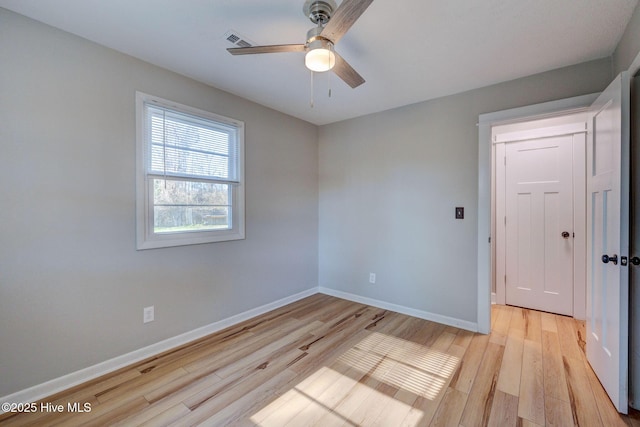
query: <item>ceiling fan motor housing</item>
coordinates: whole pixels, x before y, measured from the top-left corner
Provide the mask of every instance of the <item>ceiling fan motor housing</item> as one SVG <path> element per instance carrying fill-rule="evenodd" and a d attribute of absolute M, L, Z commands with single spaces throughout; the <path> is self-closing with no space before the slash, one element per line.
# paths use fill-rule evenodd
<path fill-rule="evenodd" d="M 333 12 L 337 7 L 335 0 L 308 0 L 304 2 L 303 10 L 304 14 L 315 24 L 321 25 L 325 25 L 330 19 Z"/>
<path fill-rule="evenodd" d="M 323 27 L 312 27 L 307 33 L 307 45 L 308 45 L 317 40 L 323 40 L 330 41 L 324 37 L 321 36 L 322 28 Z"/>

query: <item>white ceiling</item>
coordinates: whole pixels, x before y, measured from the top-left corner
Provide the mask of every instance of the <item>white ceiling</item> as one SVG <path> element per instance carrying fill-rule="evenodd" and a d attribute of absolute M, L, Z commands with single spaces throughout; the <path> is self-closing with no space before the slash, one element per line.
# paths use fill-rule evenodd
<path fill-rule="evenodd" d="M 638 0 L 375 0 L 335 48 L 366 79 L 366 83 L 353 90 L 334 75 L 315 74 L 315 106 L 311 108 L 310 73 L 305 69 L 303 53 L 233 56 L 225 51 L 231 44 L 222 37 L 230 28 L 258 44 L 304 43 L 307 30 L 314 26 L 302 13 L 303 0 L 0 0 L 0 6 L 272 108 L 318 125 L 329 123 L 443 96 L 611 55 L 622 35 Z M 330 84 L 333 96 L 327 97 Z"/>

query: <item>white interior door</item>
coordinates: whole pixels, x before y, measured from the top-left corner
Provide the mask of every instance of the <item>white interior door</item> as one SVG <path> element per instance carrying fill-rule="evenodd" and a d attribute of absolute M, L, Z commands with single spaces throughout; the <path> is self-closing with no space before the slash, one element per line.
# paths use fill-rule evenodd
<path fill-rule="evenodd" d="M 619 412 L 628 413 L 628 267 L 625 260 L 628 255 L 629 201 L 629 100 L 630 92 L 628 74 L 623 72 L 601 95 L 592 106 L 592 116 L 589 122 L 587 148 L 587 300 L 586 338 L 587 357 L 593 369 Z"/>
<path fill-rule="evenodd" d="M 573 134 L 525 140 L 506 144 L 505 204 L 506 210 L 505 244 L 506 252 L 506 304 L 569 315 L 573 314 Z"/>

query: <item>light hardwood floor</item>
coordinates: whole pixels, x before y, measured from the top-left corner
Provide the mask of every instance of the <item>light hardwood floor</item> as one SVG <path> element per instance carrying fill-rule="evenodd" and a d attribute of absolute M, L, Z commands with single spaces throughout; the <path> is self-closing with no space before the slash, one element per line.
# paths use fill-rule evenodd
<path fill-rule="evenodd" d="M 584 357 L 584 323 L 562 316 L 506 306 L 492 307 L 492 334 L 482 335 L 323 295 L 318 294 L 44 400 L 50 404 L 90 403 L 91 412 L 32 413 L 0 416 L 1 426 L 147 425 L 152 426 L 289 426 L 296 427 L 319 426 L 538 426 L 639 426 L 637 416 L 618 416 Z"/>

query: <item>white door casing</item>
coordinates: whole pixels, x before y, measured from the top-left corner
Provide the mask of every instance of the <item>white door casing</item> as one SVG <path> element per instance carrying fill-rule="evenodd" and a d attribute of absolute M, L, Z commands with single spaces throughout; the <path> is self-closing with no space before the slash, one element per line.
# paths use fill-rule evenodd
<path fill-rule="evenodd" d="M 492 139 L 495 162 L 494 189 L 495 270 L 496 302 L 500 304 L 512 304 L 571 315 L 579 319 L 585 319 L 586 303 L 586 268 L 585 264 L 586 242 L 585 222 L 586 218 L 585 185 L 585 173 L 587 108 L 557 112 L 542 119 L 531 118 L 509 124 L 497 125 L 492 128 Z M 557 244 L 554 250 L 562 255 L 570 255 L 569 249 L 573 249 L 573 258 L 568 260 L 564 257 L 547 259 L 541 263 L 546 267 L 546 278 L 536 283 L 540 289 L 531 291 L 539 291 L 545 299 L 557 300 L 551 306 L 538 304 L 537 299 L 532 306 L 528 298 L 523 301 L 526 289 L 517 288 L 529 288 L 518 283 L 518 266 L 510 266 L 509 282 L 512 287 L 511 298 L 515 294 L 521 301 L 507 300 L 507 252 L 510 260 L 518 260 L 517 248 L 507 250 L 505 217 L 507 216 L 506 202 L 506 146 L 513 153 L 520 144 L 531 144 L 532 141 L 553 146 L 562 143 L 562 158 L 561 163 L 568 165 L 563 171 L 557 172 L 541 169 L 529 173 L 538 173 L 538 183 L 522 175 L 522 178 L 529 181 L 523 185 L 512 185 L 517 195 L 518 186 L 542 189 L 551 185 L 561 187 L 565 210 L 564 224 L 573 224 L 573 230 L 558 230 L 547 237 L 541 232 L 533 232 L 531 236 L 545 239 L 541 247 Z M 530 165 L 535 168 L 548 168 L 544 158 L 535 155 L 545 153 L 541 151 L 525 158 L 539 164 Z M 512 228 L 510 246 L 518 245 L 512 240 L 518 222 L 517 213 L 508 222 Z M 552 273 L 554 266 L 568 281 L 553 283 Z M 512 158 L 509 162 L 510 175 L 515 176 L 519 169 Z M 537 209 L 539 214 L 545 211 L 545 205 L 538 203 L 531 208 Z M 572 218 L 566 217 L 566 210 L 571 202 L 573 207 Z M 560 236 L 563 231 L 570 232 L 569 243 Z M 545 226 L 549 234 L 552 228 L 538 220 L 540 230 Z M 540 178 L 540 173 L 551 173 L 550 178 Z M 525 263 L 536 264 L 533 260 L 522 259 Z M 562 181 L 554 184 L 547 181 L 559 181 L 562 176 Z M 573 187 L 565 184 L 573 180 Z M 568 175 L 569 169 L 573 169 L 572 176 Z M 568 298 L 560 301 L 561 294 Z M 573 272 L 567 269 L 573 264 Z M 545 272 L 539 266 L 536 271 Z M 564 292 L 558 292 L 558 288 L 564 288 Z M 564 259 L 561 265 L 555 262 Z M 565 308 L 553 307 L 559 304 Z"/>
<path fill-rule="evenodd" d="M 618 411 L 625 414 L 628 410 L 628 274 L 628 266 L 623 265 L 622 257 L 628 257 L 629 219 L 629 161 L 630 157 L 629 106 L 629 75 L 625 72 L 618 76 L 592 105 L 591 118 L 588 123 L 587 150 L 587 288 L 586 337 L 587 359 Z M 612 261 L 604 263 L 603 256 L 617 257 L 617 264 Z"/>
<path fill-rule="evenodd" d="M 505 205 L 506 209 L 505 226 L 505 240 L 506 304 L 573 316 L 573 251 L 574 247 L 573 208 L 573 135 L 538 138 L 506 144 Z"/>

